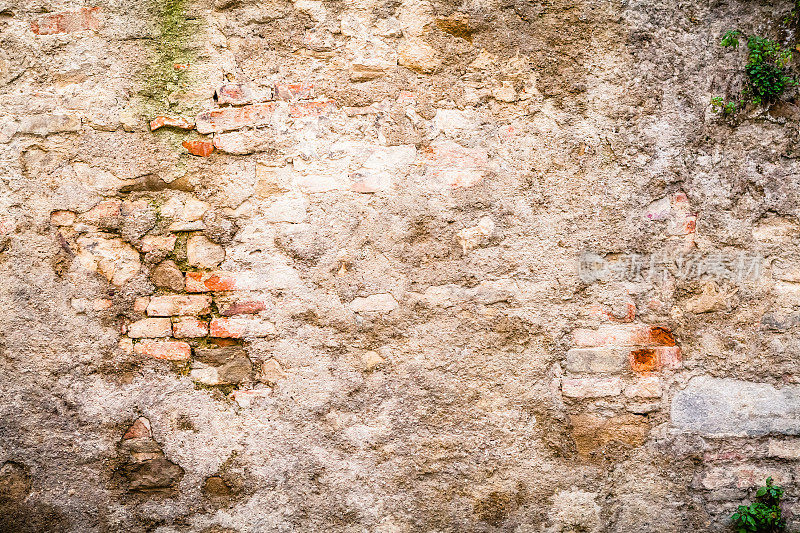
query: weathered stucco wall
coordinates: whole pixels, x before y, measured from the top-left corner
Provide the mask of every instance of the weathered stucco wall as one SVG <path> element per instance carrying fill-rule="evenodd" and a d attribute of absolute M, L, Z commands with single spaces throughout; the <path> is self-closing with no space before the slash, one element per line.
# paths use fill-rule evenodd
<path fill-rule="evenodd" d="M 736 27 L 792 42 L 781 22 L 792 2 L 743 1 L 309 0 L 0 0 L 0 510 L 0 531 L 211 533 L 291 531 L 404 532 L 723 531 L 733 509 L 770 475 L 787 489 L 789 515 L 800 499 L 800 248 L 797 118 L 800 111 L 790 100 L 770 107 L 751 107 L 733 123 L 710 113 L 709 98 L 741 87 L 742 53 L 719 48 L 720 34 Z"/>

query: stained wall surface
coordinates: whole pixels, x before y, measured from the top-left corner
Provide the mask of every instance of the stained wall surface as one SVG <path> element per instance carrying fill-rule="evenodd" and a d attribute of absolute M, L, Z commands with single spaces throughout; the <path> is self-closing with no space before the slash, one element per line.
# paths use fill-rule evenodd
<path fill-rule="evenodd" d="M 742 87 L 744 51 L 720 48 L 719 37 L 731 27 L 794 43 L 789 1 L 511 0 L 0 0 L 0 531 L 18 532 L 621 532 L 728 531 L 730 514 L 770 475 L 786 489 L 790 525 L 800 497 L 800 249 L 797 107 L 789 94 L 781 103 L 749 107 L 731 120 L 711 113 L 710 97 L 735 95 Z"/>

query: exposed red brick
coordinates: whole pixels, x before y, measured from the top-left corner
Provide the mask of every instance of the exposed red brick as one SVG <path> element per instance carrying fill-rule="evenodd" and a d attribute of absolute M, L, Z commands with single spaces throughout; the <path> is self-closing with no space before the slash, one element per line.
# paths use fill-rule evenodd
<path fill-rule="evenodd" d="M 195 126 L 193 121 L 188 121 L 181 117 L 158 116 L 150 122 L 150 128 L 152 132 L 162 127 L 169 127 L 187 130 L 192 130 Z"/>
<path fill-rule="evenodd" d="M 167 341 L 144 340 L 137 342 L 134 346 L 134 353 L 138 355 L 142 355 L 158 359 L 177 361 L 186 361 L 190 359 L 191 353 L 191 348 L 186 342 L 178 341 Z"/>
<path fill-rule="evenodd" d="M 91 8 L 85 8 L 75 11 L 67 11 L 46 15 L 36 20 L 31 22 L 31 28 L 34 33 L 40 35 L 46 35 L 66 33 L 88 30 L 96 31 L 100 28 L 101 22 L 98 17 L 100 10 L 99 6 Z"/>
<path fill-rule="evenodd" d="M 195 121 L 198 132 L 205 134 L 236 130 L 244 127 L 265 125 L 269 124 L 272 120 L 277 104 L 273 102 L 254 104 L 239 107 L 232 107 L 213 110 L 199 113 Z"/>
<path fill-rule="evenodd" d="M 176 295 L 157 296 L 152 297 L 147 308 L 148 315 L 161 317 L 174 316 L 201 315 L 210 313 L 210 306 L 211 300 L 210 296 L 202 295 Z"/>
<path fill-rule="evenodd" d="M 636 372 L 652 372 L 660 370 L 660 362 L 657 354 L 655 350 L 651 348 L 641 348 L 643 349 L 632 350 L 630 353 L 630 362 L 632 370 Z"/>
<path fill-rule="evenodd" d="M 279 99 L 288 101 L 303 100 L 307 100 L 314 97 L 314 86 L 310 83 L 284 84 L 279 83 L 275 85 L 275 94 Z"/>
<path fill-rule="evenodd" d="M 300 102 L 289 105 L 289 114 L 294 118 L 308 118 L 319 117 L 327 114 L 335 110 L 335 102 L 331 101 L 310 101 L 308 102 Z"/>
<path fill-rule="evenodd" d="M 231 273 L 221 272 L 187 272 L 186 277 L 186 288 L 187 292 L 209 292 L 228 291 L 236 289 L 236 279 Z"/>
<path fill-rule="evenodd" d="M 650 344 L 666 346 L 675 346 L 676 342 L 671 332 L 668 328 L 655 326 L 650 328 L 649 342 Z"/>
<path fill-rule="evenodd" d="M 252 102 L 252 92 L 246 85 L 237 83 L 229 83 L 221 86 L 215 91 L 215 97 L 219 105 L 236 105 L 238 106 L 248 104 Z"/>
<path fill-rule="evenodd" d="M 253 300 L 241 300 L 239 301 L 233 302 L 226 304 L 218 304 L 221 316 L 228 316 L 252 314 L 256 314 L 266 309 L 265 301 Z"/>
<path fill-rule="evenodd" d="M 183 317 L 176 320 L 173 324 L 173 336 L 177 338 L 196 338 L 208 336 L 209 328 L 208 322 L 194 318 L 187 317 Z"/>
<path fill-rule="evenodd" d="M 189 153 L 196 156 L 206 157 L 211 155 L 215 149 L 212 141 L 196 140 L 192 141 L 183 141 L 182 145 L 186 148 Z"/>
<path fill-rule="evenodd" d="M 213 318 L 210 325 L 210 337 L 231 338 L 258 337 L 270 336 L 276 332 L 276 328 L 272 323 L 262 319 L 254 318 Z"/>

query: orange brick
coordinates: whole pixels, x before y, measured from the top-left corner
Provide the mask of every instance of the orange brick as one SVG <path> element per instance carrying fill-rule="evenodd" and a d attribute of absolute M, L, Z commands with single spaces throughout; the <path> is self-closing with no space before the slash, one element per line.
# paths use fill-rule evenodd
<path fill-rule="evenodd" d="M 196 140 L 194 141 L 183 141 L 182 145 L 186 148 L 189 153 L 196 156 L 205 157 L 210 156 L 214 151 L 213 141 Z"/>
<path fill-rule="evenodd" d="M 186 130 L 190 130 L 194 129 L 194 123 L 180 117 L 159 116 L 150 122 L 150 128 L 152 132 L 162 127 L 169 127 Z"/>
<path fill-rule="evenodd" d="M 253 104 L 240 107 L 228 107 L 199 113 L 195 120 L 197 131 L 204 134 L 237 130 L 245 127 L 267 125 L 271 123 L 276 107 L 274 102 L 269 103 Z"/>
<path fill-rule="evenodd" d="M 186 361 L 190 359 L 191 353 L 191 348 L 186 342 L 176 341 L 141 340 L 134 345 L 134 353 L 138 355 L 142 355 L 156 359 L 176 361 Z"/>

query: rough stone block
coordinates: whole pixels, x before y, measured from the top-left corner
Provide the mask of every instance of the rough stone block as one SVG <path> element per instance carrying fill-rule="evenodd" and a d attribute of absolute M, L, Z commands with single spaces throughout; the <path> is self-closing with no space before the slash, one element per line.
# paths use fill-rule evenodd
<path fill-rule="evenodd" d="M 567 370 L 574 373 L 611 373 L 624 371 L 627 367 L 629 354 L 628 350 L 622 349 L 596 348 L 575 348 L 568 351 L 566 355 L 566 361 L 565 365 Z"/>
<path fill-rule="evenodd" d="M 398 303 L 392 295 L 388 293 L 381 294 L 376 294 L 365 297 L 355 298 L 350 304 L 350 308 L 355 312 L 368 312 L 385 313 L 390 312 L 398 308 Z"/>
<path fill-rule="evenodd" d="M 192 235 L 187 242 L 187 260 L 190 265 L 202 268 L 213 268 L 219 265 L 225 258 L 225 251 L 223 247 L 216 244 L 203 235 Z"/>
<path fill-rule="evenodd" d="M 699 376 L 692 379 L 684 390 L 677 393 L 672 400 L 671 411 L 672 424 L 682 430 L 710 436 L 757 436 L 771 434 L 800 435 L 800 386 L 790 385 L 778 388 L 766 383 L 758 383 L 732 379 L 717 378 L 706 376 Z"/>

